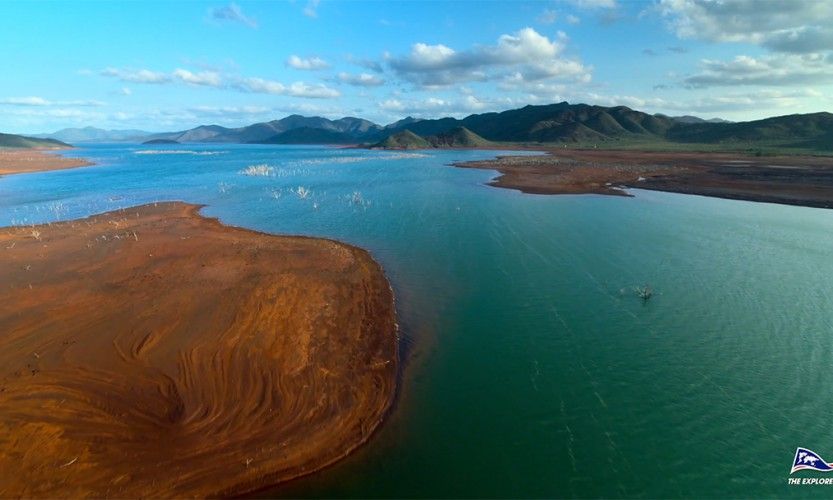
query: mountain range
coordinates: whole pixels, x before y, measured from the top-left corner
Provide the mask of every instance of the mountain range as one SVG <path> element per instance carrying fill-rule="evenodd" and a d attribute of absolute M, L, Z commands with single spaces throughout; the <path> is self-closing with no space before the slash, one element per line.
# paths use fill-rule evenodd
<path fill-rule="evenodd" d="M 39 138 L 47 138 L 54 139 L 69 143 L 100 142 L 139 142 L 141 138 L 152 134 L 146 131 L 129 129 L 127 130 L 107 130 L 89 126 L 82 128 L 66 128 L 53 133 L 45 134 L 33 134 L 32 137 Z"/>
<path fill-rule="evenodd" d="M 47 136 L 70 142 L 83 142 L 93 140 L 131 140 L 135 142 L 154 140 L 207 143 L 320 144 L 365 144 L 379 146 L 389 137 L 407 130 L 435 147 L 450 147 L 439 137 L 462 128 L 475 147 L 478 141 L 494 142 L 579 144 L 612 143 L 684 143 L 732 145 L 776 144 L 780 147 L 833 150 L 833 114 L 827 112 L 783 116 L 747 122 L 729 122 L 719 119 L 706 120 L 691 116 L 672 117 L 660 114 L 649 114 L 623 106 L 609 107 L 562 102 L 554 104 L 530 106 L 499 112 L 474 114 L 464 118 L 419 119 L 411 117 L 383 126 L 361 118 L 346 117 L 335 120 L 297 115 L 237 128 L 207 125 L 181 131 L 149 134 L 134 130 L 120 131 L 102 131 L 98 129 L 69 129 Z M 404 141 L 412 145 L 419 142 L 407 136 Z M 80 134 L 83 140 L 71 139 L 72 134 Z"/>

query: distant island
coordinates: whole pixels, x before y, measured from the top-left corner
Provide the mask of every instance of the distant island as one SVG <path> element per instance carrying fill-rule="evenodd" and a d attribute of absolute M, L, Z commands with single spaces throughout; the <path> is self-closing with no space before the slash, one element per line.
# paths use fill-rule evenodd
<path fill-rule="evenodd" d="M 178 141 L 170 139 L 152 139 L 150 140 L 145 141 L 141 144 L 146 145 L 154 145 L 175 144 L 180 144 Z"/>

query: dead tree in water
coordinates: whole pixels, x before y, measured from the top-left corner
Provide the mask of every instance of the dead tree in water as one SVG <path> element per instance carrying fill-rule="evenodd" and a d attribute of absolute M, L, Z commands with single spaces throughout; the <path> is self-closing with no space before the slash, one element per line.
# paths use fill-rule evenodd
<path fill-rule="evenodd" d="M 636 290 L 637 295 L 644 301 L 642 302 L 646 302 L 653 296 L 653 291 L 650 286 L 647 284 L 642 287 L 637 287 Z"/>

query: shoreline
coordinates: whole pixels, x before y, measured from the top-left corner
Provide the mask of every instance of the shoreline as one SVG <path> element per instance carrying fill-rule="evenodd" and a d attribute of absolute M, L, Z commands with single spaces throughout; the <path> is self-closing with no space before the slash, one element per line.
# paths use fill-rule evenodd
<path fill-rule="evenodd" d="M 0 492 L 14 496 L 225 496 L 254 492 L 312 473 L 341 460 L 370 438 L 386 417 L 395 399 L 400 362 L 393 292 L 379 265 L 362 249 L 331 240 L 297 236 L 277 236 L 224 225 L 216 219 L 200 216 L 198 206 L 172 202 L 140 206 L 50 225 L 0 228 L 0 281 L 9 285 L 0 291 L 5 306 L 0 323 L 8 334 L 0 340 L 0 467 L 8 473 L 0 477 Z"/>
<path fill-rule="evenodd" d="M 554 195 L 565 194 L 596 194 L 620 196 L 631 196 L 625 189 L 630 188 L 700 195 L 721 198 L 833 209 L 833 156 L 756 156 L 726 153 L 656 152 L 620 150 L 551 149 L 544 150 L 549 154 L 538 156 L 502 156 L 489 160 L 453 163 L 455 167 L 494 170 L 500 174 L 489 182 L 490 186 L 518 190 L 525 193 Z"/>
<path fill-rule="evenodd" d="M 31 149 L 0 149 L 0 176 L 57 170 L 70 169 L 93 165 L 93 163 L 81 158 L 69 158 L 52 153 L 63 151 L 63 149 L 56 148 L 52 149 L 37 148 Z"/>

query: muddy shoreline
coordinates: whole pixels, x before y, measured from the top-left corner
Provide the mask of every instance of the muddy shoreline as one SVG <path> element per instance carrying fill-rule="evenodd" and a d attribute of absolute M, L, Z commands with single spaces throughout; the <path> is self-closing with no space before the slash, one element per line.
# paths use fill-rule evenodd
<path fill-rule="evenodd" d="M 50 225 L 0 228 L 0 300 L 5 305 L 0 313 L 0 458 L 0 496 L 52 497 L 227 496 L 256 491 L 317 471 L 345 457 L 372 435 L 388 413 L 396 392 L 399 361 L 393 293 L 380 267 L 365 250 L 326 239 L 270 235 L 227 226 L 198 214 L 199 206 L 162 202 Z"/>
<path fill-rule="evenodd" d="M 492 160 L 455 163 L 457 167 L 496 170 L 501 174 L 488 184 L 535 194 L 596 194 L 628 196 L 627 188 L 645 189 L 743 200 L 825 208 L 833 208 L 833 156 L 756 156 L 725 153 L 658 152 L 592 150 L 549 149 L 544 156 L 505 156 Z"/>
<path fill-rule="evenodd" d="M 57 149 L 0 149 L 0 176 L 15 174 L 67 169 L 89 166 L 94 164 L 84 159 L 65 157 L 55 153 L 63 150 Z"/>

